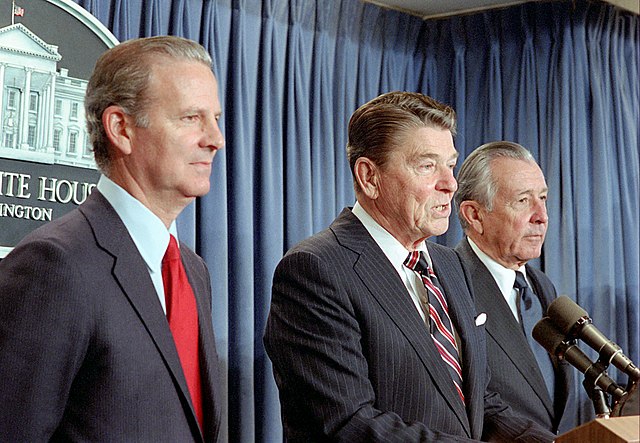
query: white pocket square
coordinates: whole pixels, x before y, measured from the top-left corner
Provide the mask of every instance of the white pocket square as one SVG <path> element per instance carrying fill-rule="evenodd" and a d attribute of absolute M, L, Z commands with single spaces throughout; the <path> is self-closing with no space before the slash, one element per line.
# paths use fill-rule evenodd
<path fill-rule="evenodd" d="M 478 314 L 476 318 L 475 319 L 475 325 L 477 326 L 481 326 L 485 324 L 487 320 L 487 316 L 486 313 L 482 312 L 483 313 Z"/>

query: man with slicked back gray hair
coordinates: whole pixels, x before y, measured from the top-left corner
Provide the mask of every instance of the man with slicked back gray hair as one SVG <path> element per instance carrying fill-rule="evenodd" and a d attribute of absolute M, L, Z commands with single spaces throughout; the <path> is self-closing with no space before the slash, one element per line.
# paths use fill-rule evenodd
<path fill-rule="evenodd" d="M 456 248 L 465 266 L 471 272 L 476 308 L 487 314 L 487 356 L 492 375 L 488 388 L 496 392 L 517 412 L 535 421 L 554 433 L 567 431 L 573 427 L 568 410 L 573 401 L 571 377 L 571 369 L 567 363 L 549 355 L 531 336 L 531 328 L 545 313 L 548 305 L 556 298 L 556 290 L 549 278 L 526 262 L 540 256 L 548 224 L 546 205 L 548 189 L 543 173 L 529 151 L 519 144 L 507 141 L 497 141 L 480 146 L 465 159 L 458 174 L 458 190 L 454 198 L 465 237 Z"/>
<path fill-rule="evenodd" d="M 200 44 L 180 37 L 164 36 L 130 40 L 106 51 L 98 60 L 87 87 L 85 102 L 88 130 L 97 164 L 102 173 L 95 190 L 81 206 L 26 236 L 0 264 L 0 441 L 214 442 L 218 439 L 221 412 L 219 367 L 212 324 L 210 276 L 204 261 L 177 239 L 175 219 L 190 202 L 209 191 L 212 160 L 225 141 L 217 122 L 221 113 L 216 79 L 211 69 L 211 57 Z"/>
<path fill-rule="evenodd" d="M 277 267 L 273 281 L 271 307 L 264 337 L 266 351 L 271 359 L 280 396 L 285 438 L 288 443 L 301 442 L 390 443 L 475 441 L 485 438 L 492 441 L 551 442 L 554 436 L 529 419 L 517 415 L 494 393 L 487 390 L 488 377 L 483 316 L 475 314 L 469 279 L 455 251 L 425 239 L 447 231 L 452 199 L 457 186 L 453 173 L 458 154 L 453 142 L 456 125 L 454 109 L 420 93 L 396 91 L 383 94 L 360 106 L 351 117 L 348 130 L 347 156 L 352 172 L 357 200 L 352 208 L 345 208 L 328 228 L 290 248 Z"/>

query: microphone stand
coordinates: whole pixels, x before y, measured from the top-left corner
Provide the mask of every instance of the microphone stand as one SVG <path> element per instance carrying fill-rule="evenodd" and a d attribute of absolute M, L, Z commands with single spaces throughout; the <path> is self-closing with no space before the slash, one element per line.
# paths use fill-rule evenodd
<path fill-rule="evenodd" d="M 611 416 L 615 417 L 633 415 L 640 415 L 640 400 L 638 397 L 638 383 L 634 380 L 629 379 L 626 389 L 626 395 L 617 401 L 614 401 Z"/>
<path fill-rule="evenodd" d="M 606 393 L 597 385 L 597 381 L 600 376 L 605 373 L 606 367 L 599 361 L 589 367 L 588 369 L 584 374 L 583 386 L 585 389 L 594 406 L 596 418 L 609 418 L 611 411 Z"/>
<path fill-rule="evenodd" d="M 593 404 L 595 412 L 595 418 L 601 418 L 608 419 L 611 413 L 611 409 L 609 406 L 609 402 L 606 394 L 600 387 L 596 386 L 589 386 L 585 377 L 583 385 L 587 391 L 587 393 Z"/>
<path fill-rule="evenodd" d="M 628 382 L 621 394 L 620 389 L 611 392 L 611 398 L 612 402 L 609 402 L 609 397 L 594 383 L 597 381 L 598 373 L 603 374 L 609 366 L 614 357 L 619 354 L 626 359 L 620 348 L 614 345 L 618 350 L 610 355 L 603 351 L 604 347 L 600 350 L 598 359 L 594 365 L 585 374 L 585 379 L 583 384 L 594 405 L 596 418 L 605 418 L 621 416 L 623 413 L 622 409 L 626 403 L 632 396 L 635 390 L 640 372 L 630 360 L 628 364 L 623 372 L 628 376 Z M 590 393 L 589 383 L 592 383 L 593 388 Z M 635 408 L 639 409 L 636 403 Z"/>
<path fill-rule="evenodd" d="M 583 385 L 591 398 L 591 392 L 597 388 L 599 389 L 598 382 L 601 377 L 609 378 L 608 377 L 606 370 L 607 366 L 600 361 L 597 361 L 590 365 L 584 372 L 585 377 Z M 612 395 L 613 399 L 617 401 L 621 399 L 627 395 L 627 392 L 625 391 L 611 380 L 609 379 L 610 385 L 606 387 L 606 392 Z"/>

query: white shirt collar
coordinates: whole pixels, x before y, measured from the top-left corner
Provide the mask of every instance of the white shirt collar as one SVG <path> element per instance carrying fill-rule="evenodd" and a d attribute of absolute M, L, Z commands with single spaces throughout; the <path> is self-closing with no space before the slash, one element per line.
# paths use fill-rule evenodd
<path fill-rule="evenodd" d="M 516 300 L 516 293 L 514 289 L 514 284 L 516 275 L 514 270 L 504 267 L 486 254 L 468 237 L 466 237 L 472 249 L 483 264 L 487 267 L 498 287 L 500 291 L 510 307 L 516 318 L 518 318 Z M 523 273 L 526 279 L 527 278 L 526 269 L 524 265 L 517 270 Z"/>
<path fill-rule="evenodd" d="M 168 230 L 160 219 L 138 200 L 132 196 L 124 189 L 102 174 L 96 187 L 112 206 L 123 222 L 142 257 L 149 268 L 153 272 L 161 272 L 161 263 L 169 242 L 169 234 L 173 234 L 177 238 L 177 230 L 174 221 Z"/>
<path fill-rule="evenodd" d="M 402 277 L 404 273 L 404 262 L 409 252 L 396 238 L 381 226 L 378 222 L 374 220 L 357 201 L 351 211 L 361 222 L 400 275 Z M 422 242 L 418 248 L 419 251 L 424 252 L 426 258 L 429 266 L 432 266 L 431 260 L 425 242 Z"/>

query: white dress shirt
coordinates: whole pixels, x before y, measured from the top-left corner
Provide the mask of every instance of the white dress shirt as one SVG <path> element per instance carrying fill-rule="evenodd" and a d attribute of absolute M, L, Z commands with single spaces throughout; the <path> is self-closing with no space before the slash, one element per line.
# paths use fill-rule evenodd
<path fill-rule="evenodd" d="M 102 174 L 97 184 L 97 188 L 112 206 L 123 222 L 131 237 L 147 266 L 148 271 L 163 309 L 166 315 L 166 307 L 164 289 L 162 278 L 162 260 L 169 243 L 170 233 L 177 238 L 177 233 L 175 222 L 167 229 L 161 220 L 138 200 L 121 187 Z"/>
<path fill-rule="evenodd" d="M 404 266 L 404 262 L 410 252 L 394 237 L 370 216 L 358 202 L 356 202 L 351 212 L 359 219 L 394 267 L 405 285 L 420 316 L 426 321 L 425 315 L 420 302 L 419 293 L 428 298 L 426 293 L 426 289 L 417 273 Z M 429 266 L 432 267 L 432 263 L 425 243 L 423 241 L 419 246 L 418 250 L 424 253 Z"/>
<path fill-rule="evenodd" d="M 506 268 L 494 260 L 482 251 L 479 248 L 468 236 L 467 238 L 471 247 L 480 260 L 487 268 L 493 277 L 501 293 L 505 299 L 515 319 L 519 322 L 519 315 L 517 305 L 517 292 L 514 285 L 516 275 L 514 270 Z M 528 283 L 525 265 L 517 270 L 523 273 Z"/>

